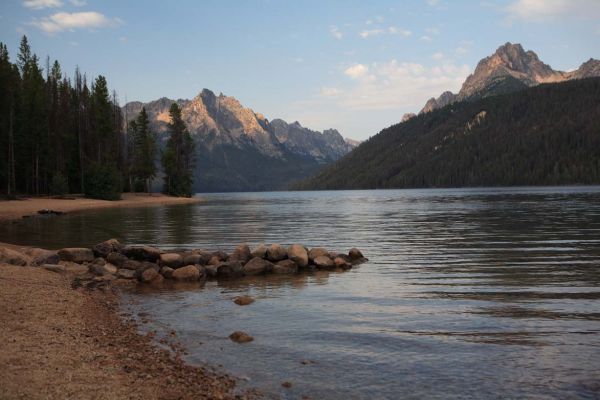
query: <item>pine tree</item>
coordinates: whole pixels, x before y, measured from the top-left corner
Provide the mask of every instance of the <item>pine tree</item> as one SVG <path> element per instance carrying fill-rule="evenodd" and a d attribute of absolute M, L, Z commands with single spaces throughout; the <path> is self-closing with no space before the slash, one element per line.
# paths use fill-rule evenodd
<path fill-rule="evenodd" d="M 171 120 L 168 126 L 168 130 L 170 135 L 161 159 L 165 175 L 164 192 L 169 195 L 178 196 L 191 197 L 192 193 L 194 158 L 194 142 L 182 119 L 181 110 L 177 103 L 173 103 L 170 108 L 169 113 Z"/>
<path fill-rule="evenodd" d="M 132 174 L 135 178 L 144 182 L 146 192 L 149 193 L 151 180 L 156 176 L 156 167 L 155 162 L 157 150 L 156 145 L 156 137 L 154 133 L 150 131 L 149 124 L 149 120 L 145 108 L 142 109 L 135 121 L 132 122 L 131 127 L 133 146 Z"/>

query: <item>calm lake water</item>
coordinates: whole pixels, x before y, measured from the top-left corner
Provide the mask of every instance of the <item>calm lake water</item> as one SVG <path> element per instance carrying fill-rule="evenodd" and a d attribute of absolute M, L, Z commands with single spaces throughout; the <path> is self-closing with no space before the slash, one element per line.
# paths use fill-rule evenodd
<path fill-rule="evenodd" d="M 163 247 L 221 249 L 230 251 L 239 243 L 299 243 L 343 251 L 358 246 L 371 261 L 344 273 L 317 273 L 285 277 L 213 282 L 183 290 L 137 290 L 128 295 L 130 311 L 148 313 L 150 321 L 143 329 L 157 329 L 162 335 L 173 328 L 189 352 L 188 361 L 218 365 L 274 398 L 352 399 L 447 398 L 600 398 L 600 187 L 534 188 L 255 193 L 201 195 L 202 204 L 139 209 L 117 209 L 25 221 L 0 227 L 0 240 L 51 247 L 93 244 L 113 236 L 129 244 L 151 244 Z M 238 329 L 253 334 L 255 341 L 242 345 L 231 342 L 227 335 Z M 235 305 L 230 299 L 241 294 L 250 294 L 258 300 L 246 308 Z M 283 380 L 293 383 L 291 390 L 280 387 Z"/>

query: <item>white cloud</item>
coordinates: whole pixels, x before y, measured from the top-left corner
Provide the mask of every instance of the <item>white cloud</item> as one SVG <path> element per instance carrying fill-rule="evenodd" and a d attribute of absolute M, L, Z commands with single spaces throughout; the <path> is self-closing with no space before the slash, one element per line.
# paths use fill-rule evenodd
<path fill-rule="evenodd" d="M 388 33 L 392 34 L 396 34 L 400 35 L 404 37 L 409 37 L 413 34 L 412 33 L 410 30 L 398 28 L 393 26 L 390 26 L 388 29 Z"/>
<path fill-rule="evenodd" d="M 51 8 L 61 7 L 63 4 L 61 0 L 24 0 L 23 2 L 23 6 L 27 8 L 38 10 L 38 9 Z"/>
<path fill-rule="evenodd" d="M 432 7 L 433 7 L 437 6 L 440 2 L 440 0 L 427 0 L 427 4 Z"/>
<path fill-rule="evenodd" d="M 338 27 L 334 25 L 331 25 L 329 31 L 333 37 L 339 40 L 343 38 L 343 33 L 339 31 Z"/>
<path fill-rule="evenodd" d="M 361 64 L 356 64 L 354 65 L 349 67 L 344 70 L 344 74 L 350 77 L 350 78 L 357 79 L 363 77 L 367 75 L 369 71 L 369 67 L 365 65 Z"/>
<path fill-rule="evenodd" d="M 123 21 L 117 18 L 111 19 L 102 14 L 97 12 L 90 11 L 88 12 L 77 12 L 73 13 L 61 12 L 39 19 L 33 19 L 30 24 L 49 34 L 52 34 L 66 30 L 87 29 L 91 29 L 115 26 Z"/>
<path fill-rule="evenodd" d="M 384 30 L 379 28 L 375 29 L 369 30 L 364 30 L 359 33 L 359 34 L 362 38 L 366 38 L 370 36 L 376 36 L 381 34 L 384 33 Z"/>
<path fill-rule="evenodd" d="M 418 110 L 428 98 L 438 95 L 446 90 L 457 91 L 471 71 L 467 65 L 456 65 L 450 62 L 442 62 L 432 67 L 428 67 L 418 63 L 401 62 L 394 59 L 386 63 L 356 64 L 342 70 L 344 74 L 352 79 L 351 87 L 343 89 L 321 88 L 320 96 L 334 102 L 343 109 L 360 110 L 379 110 L 400 108 Z"/>
<path fill-rule="evenodd" d="M 336 88 L 332 87 L 322 87 L 319 92 L 319 96 L 322 97 L 335 97 L 341 94 L 343 92 L 342 91 Z"/>
<path fill-rule="evenodd" d="M 429 36 L 425 35 L 420 37 L 420 40 L 427 42 L 431 42 L 432 40 L 433 39 Z"/>
<path fill-rule="evenodd" d="M 600 17 L 600 1 L 596 0 L 515 0 L 506 7 L 504 11 L 508 14 L 509 18 L 530 21 L 541 21 L 550 19 L 570 17 L 587 18 L 596 18 Z"/>
<path fill-rule="evenodd" d="M 70 0 L 70 3 L 75 6 L 77 7 L 81 7 L 87 5 L 87 1 L 85 0 Z"/>
<path fill-rule="evenodd" d="M 433 27 L 429 27 L 431 28 L 426 28 L 425 31 L 428 34 L 436 35 L 440 33 L 440 32 L 439 28 Z"/>
<path fill-rule="evenodd" d="M 435 53 L 431 56 L 434 60 L 442 60 L 444 58 L 444 54 L 440 52 L 437 52 Z"/>

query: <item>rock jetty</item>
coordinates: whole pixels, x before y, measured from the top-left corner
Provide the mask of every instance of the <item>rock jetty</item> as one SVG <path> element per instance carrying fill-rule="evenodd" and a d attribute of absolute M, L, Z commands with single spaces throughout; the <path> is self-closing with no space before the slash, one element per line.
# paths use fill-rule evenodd
<path fill-rule="evenodd" d="M 37 265 L 58 273 L 71 270 L 79 273 L 78 284 L 93 287 L 106 285 L 115 280 L 127 280 L 156 285 L 165 281 L 184 282 L 196 282 L 208 279 L 232 279 L 246 276 L 295 274 L 313 270 L 345 271 L 367 260 L 359 249 L 353 248 L 346 253 L 336 253 L 320 247 L 310 249 L 300 244 L 293 244 L 287 247 L 279 244 L 261 245 L 252 250 L 247 244 L 240 244 L 229 254 L 223 251 L 189 250 L 164 250 L 149 246 L 127 246 L 113 238 L 89 248 L 64 248 L 57 251 L 38 249 L 29 249 L 27 255 L 8 249 L 0 249 L 0 262 L 19 265 Z"/>

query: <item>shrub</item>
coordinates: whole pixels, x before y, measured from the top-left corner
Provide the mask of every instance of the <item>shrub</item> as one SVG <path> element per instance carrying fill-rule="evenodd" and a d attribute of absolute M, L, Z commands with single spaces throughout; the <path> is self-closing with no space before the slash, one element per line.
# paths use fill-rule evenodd
<path fill-rule="evenodd" d="M 116 167 L 107 165 L 93 164 L 86 171 L 84 183 L 84 193 L 86 197 L 107 200 L 119 200 L 121 197 L 122 184 L 120 174 Z"/>
<path fill-rule="evenodd" d="M 66 178 L 63 174 L 59 172 L 54 175 L 51 182 L 50 186 L 50 190 L 51 194 L 56 195 L 66 195 L 69 191 L 69 187 L 68 182 Z"/>

